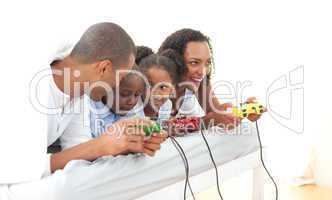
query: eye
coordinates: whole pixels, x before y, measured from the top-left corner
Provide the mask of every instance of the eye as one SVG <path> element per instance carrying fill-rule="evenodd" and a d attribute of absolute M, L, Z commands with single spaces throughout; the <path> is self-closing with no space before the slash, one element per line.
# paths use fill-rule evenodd
<path fill-rule="evenodd" d="M 120 96 L 125 97 L 127 97 L 131 95 L 131 92 L 127 91 L 123 90 L 125 91 L 121 91 L 120 94 Z"/>
<path fill-rule="evenodd" d="M 141 95 L 143 93 L 141 92 L 136 92 L 135 95 L 135 97 L 137 97 Z"/>
<path fill-rule="evenodd" d="M 199 62 L 194 60 L 190 61 L 189 62 L 190 65 L 195 65 L 199 64 Z"/>
<path fill-rule="evenodd" d="M 162 90 L 164 90 L 168 88 L 168 86 L 166 85 L 161 85 L 158 87 Z"/>

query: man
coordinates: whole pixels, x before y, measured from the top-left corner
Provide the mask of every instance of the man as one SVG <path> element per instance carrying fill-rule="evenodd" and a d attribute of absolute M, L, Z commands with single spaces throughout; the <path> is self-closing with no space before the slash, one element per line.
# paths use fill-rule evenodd
<path fill-rule="evenodd" d="M 85 93 L 89 93 L 89 95 L 93 100 L 97 101 L 110 92 L 106 89 L 113 88 L 117 84 L 126 73 L 119 73 L 119 80 L 117 80 L 116 74 L 117 70 L 130 70 L 134 64 L 136 51 L 135 46 L 131 38 L 122 28 L 115 24 L 109 23 L 101 23 L 92 26 L 86 31 L 74 47 L 70 54 L 61 60 L 56 60 L 52 63 L 51 67 L 53 71 L 65 73 L 65 69 L 69 70 L 69 80 L 65 80 L 66 76 L 61 76 L 53 75 L 55 84 L 57 88 L 53 87 L 51 93 L 56 93 L 58 88 L 68 96 L 70 101 L 80 105 L 76 99 Z M 94 160 L 99 157 L 107 155 L 116 155 L 129 152 L 144 153 L 152 156 L 156 150 L 160 148 L 160 142 L 164 141 L 164 135 L 153 137 L 143 146 L 143 133 L 140 135 L 125 135 L 119 141 L 113 133 L 113 137 L 106 135 L 91 141 L 82 144 L 51 156 L 51 171 L 53 172 L 58 169 L 62 169 L 68 161 L 75 159 Z M 50 117 L 49 129 L 49 145 L 55 141 L 62 134 L 65 129 L 61 127 L 62 124 L 69 125 L 68 116 L 57 116 L 51 115 Z M 125 128 L 128 124 L 143 123 L 153 123 L 148 120 L 128 120 L 114 125 Z M 63 107 L 65 110 L 67 107 L 62 105 L 56 98 L 52 98 L 50 102 L 52 107 Z M 78 91 L 75 95 L 75 83 L 79 83 Z M 64 84 L 66 81 L 70 82 L 66 89 Z M 69 111 L 70 118 L 74 113 Z M 60 117 L 60 122 L 55 119 Z M 79 73 L 79 76 L 75 76 L 75 73 Z M 131 142 L 126 143 L 127 140 Z"/>
<path fill-rule="evenodd" d="M 49 81 L 50 94 L 47 107 L 53 112 L 48 114 L 48 146 L 63 134 L 71 120 L 76 113 L 76 109 L 82 100 L 82 96 L 86 93 L 94 100 L 99 100 L 104 96 L 108 94 L 108 88 L 112 88 L 117 85 L 125 73 L 119 73 L 118 81 L 116 76 L 118 71 L 123 70 L 130 70 L 134 64 L 135 60 L 135 46 L 129 35 L 119 26 L 113 23 L 100 23 L 89 27 L 76 44 L 71 51 L 69 55 L 63 54 L 56 55 L 50 65 L 53 74 Z M 130 120 L 124 120 L 114 124 L 107 133 L 96 139 L 90 140 L 61 152 L 52 155 L 48 155 L 46 159 L 42 158 L 47 163 L 44 171 L 40 171 L 40 177 L 31 177 L 35 179 L 46 177 L 41 181 L 26 182 L 20 184 L 0 185 L 0 199 L 16 198 L 21 199 L 58 199 L 60 189 L 56 188 L 59 183 L 59 177 L 47 176 L 59 169 L 63 169 L 66 164 L 72 160 L 82 160 L 93 161 L 100 157 L 132 153 L 144 153 L 152 156 L 156 151 L 160 149 L 160 145 L 165 139 L 166 135 L 163 134 L 151 137 L 148 141 L 143 142 L 143 130 L 136 128 L 131 128 L 138 123 L 148 125 L 152 124 L 151 120 L 141 119 L 134 119 Z M 43 169 L 39 165 L 37 169 Z"/>

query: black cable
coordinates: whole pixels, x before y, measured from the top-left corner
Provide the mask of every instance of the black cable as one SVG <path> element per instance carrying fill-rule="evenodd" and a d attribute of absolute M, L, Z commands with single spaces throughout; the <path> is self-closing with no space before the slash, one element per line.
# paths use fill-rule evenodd
<path fill-rule="evenodd" d="M 187 184 L 189 188 L 192 196 L 194 200 L 195 200 L 195 196 L 191 187 L 189 179 L 189 165 L 188 160 L 183 149 L 177 140 L 172 136 L 170 136 L 172 142 L 175 147 L 179 153 L 182 159 L 185 166 L 186 178 L 184 190 L 184 200 L 186 199 L 186 198 Z"/>
<path fill-rule="evenodd" d="M 184 200 L 186 199 L 187 186 L 188 180 L 188 169 L 187 162 L 185 160 L 181 151 L 177 145 L 174 138 L 171 135 L 170 137 L 172 142 L 175 147 L 179 153 L 180 157 L 181 157 L 185 167 L 185 177 L 186 175 L 184 190 Z"/>
<path fill-rule="evenodd" d="M 221 194 L 219 182 L 219 178 L 217 166 L 214 160 L 210 147 L 204 134 L 202 128 L 200 131 L 204 141 L 206 145 L 209 152 L 210 157 L 215 169 L 216 176 L 217 188 L 220 199 L 223 200 L 223 198 Z"/>
<path fill-rule="evenodd" d="M 187 172 L 187 184 L 191 193 L 191 194 L 193 198 L 193 200 L 196 200 L 195 196 L 190 183 L 189 178 L 189 163 L 185 153 L 183 149 L 180 145 L 175 138 L 173 138 L 176 143 L 178 146 L 175 145 L 175 146 L 179 152 L 186 168 Z M 181 150 L 183 154 L 182 156 L 180 152 L 181 152 Z"/>
<path fill-rule="evenodd" d="M 260 158 L 262 165 L 269 177 L 273 183 L 275 188 L 276 196 L 275 195 L 276 200 L 278 200 L 278 187 L 274 179 L 271 175 L 266 166 L 265 167 L 265 163 L 263 159 L 263 149 L 261 140 L 258 126 L 258 122 L 256 120 L 256 129 L 259 143 L 260 151 Z"/>

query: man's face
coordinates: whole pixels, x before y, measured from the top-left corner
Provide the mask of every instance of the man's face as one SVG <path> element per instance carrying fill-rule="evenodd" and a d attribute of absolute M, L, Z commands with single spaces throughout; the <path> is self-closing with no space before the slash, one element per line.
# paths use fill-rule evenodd
<path fill-rule="evenodd" d="M 113 66 L 111 72 L 110 70 L 109 76 L 104 78 L 104 81 L 111 87 L 118 87 L 120 83 L 124 76 L 126 76 L 131 69 L 132 69 L 135 64 L 135 58 L 133 54 L 132 54 L 129 56 L 128 63 L 117 65 L 119 66 Z"/>

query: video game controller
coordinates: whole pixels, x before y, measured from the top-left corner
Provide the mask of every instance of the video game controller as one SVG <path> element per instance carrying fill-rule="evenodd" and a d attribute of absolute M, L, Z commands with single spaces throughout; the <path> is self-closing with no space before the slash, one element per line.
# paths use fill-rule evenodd
<path fill-rule="evenodd" d="M 234 107 L 232 109 L 232 113 L 236 116 L 240 118 L 246 118 L 251 114 L 257 114 L 259 115 L 263 113 L 264 111 L 263 105 L 258 103 L 243 103 L 240 108 Z"/>
<path fill-rule="evenodd" d="M 146 137 L 150 137 L 153 133 L 160 133 L 161 131 L 161 125 L 157 123 L 151 126 L 144 126 L 140 125 L 137 127 L 142 128 L 143 128 L 143 130 L 145 134 Z"/>
<path fill-rule="evenodd" d="M 200 118 L 198 117 L 180 117 L 172 119 L 171 119 L 166 122 L 166 124 L 163 124 L 163 127 L 167 129 L 172 128 L 179 132 L 192 132 L 196 131 L 200 129 Z"/>

